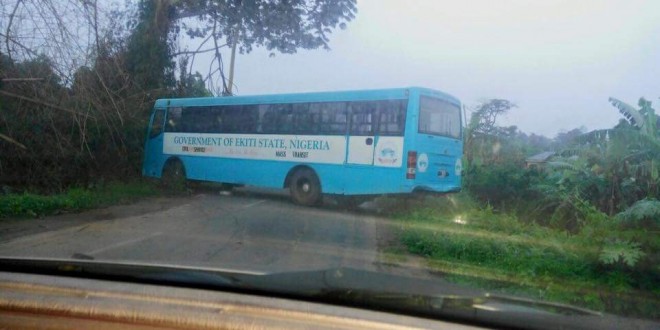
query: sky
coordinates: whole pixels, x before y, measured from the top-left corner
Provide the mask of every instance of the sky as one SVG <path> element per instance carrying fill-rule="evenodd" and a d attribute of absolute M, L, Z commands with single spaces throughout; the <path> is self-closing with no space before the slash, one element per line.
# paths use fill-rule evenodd
<path fill-rule="evenodd" d="M 330 50 L 301 50 L 292 55 L 280 54 L 270 58 L 268 50 L 260 49 L 237 57 L 235 72 L 236 94 L 242 95 L 420 86 L 442 90 L 459 98 L 470 109 L 490 97 L 507 99 L 519 105 L 498 123 L 518 126 L 522 131 L 554 137 L 557 133 L 584 126 L 589 130 L 611 127 L 622 117 L 608 102 L 610 95 L 634 105 L 642 96 L 660 105 L 660 0 L 586 0 L 506 1 L 474 0 L 470 1 L 418 0 L 358 0 L 356 18 L 343 30 L 336 30 L 330 37 Z M 197 58 L 199 72 L 206 73 L 210 59 Z M 225 47 L 224 59 L 230 56 Z"/>

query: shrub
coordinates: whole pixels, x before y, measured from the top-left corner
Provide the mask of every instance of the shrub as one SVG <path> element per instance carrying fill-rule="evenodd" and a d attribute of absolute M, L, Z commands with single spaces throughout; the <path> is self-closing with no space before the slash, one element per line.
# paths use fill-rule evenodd
<path fill-rule="evenodd" d="M 645 199 L 637 202 L 627 209 L 616 215 L 616 219 L 621 226 L 625 228 L 630 228 L 650 230 L 656 230 L 660 229 L 660 201 L 649 199 Z"/>
<path fill-rule="evenodd" d="M 153 184 L 145 182 L 127 183 L 121 183 L 115 182 L 90 189 L 78 188 L 73 188 L 62 194 L 44 196 L 29 193 L 0 195 L 0 218 L 11 217 L 33 217 L 49 215 L 65 212 L 71 212 L 120 203 L 140 197 L 152 196 L 158 194 L 158 190 Z"/>

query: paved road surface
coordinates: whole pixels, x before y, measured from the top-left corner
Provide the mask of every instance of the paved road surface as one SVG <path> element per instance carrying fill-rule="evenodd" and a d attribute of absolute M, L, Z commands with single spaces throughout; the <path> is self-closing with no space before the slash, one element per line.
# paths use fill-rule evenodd
<path fill-rule="evenodd" d="M 334 207 L 310 208 L 293 205 L 283 195 L 243 192 L 230 196 L 219 195 L 217 191 L 209 191 L 189 197 L 167 198 L 155 198 L 125 206 L 119 206 L 77 214 L 38 219 L 4 220 L 0 222 L 0 256 L 58 258 L 71 258 L 75 255 L 107 261 L 128 261 L 140 263 L 175 264 L 258 272 L 271 272 L 326 269 L 340 267 L 348 267 L 380 271 L 419 278 L 433 279 L 434 291 L 448 294 L 465 295 L 483 294 L 478 290 L 449 283 L 441 275 L 428 272 L 418 258 L 408 257 L 395 261 L 399 266 L 389 263 L 380 249 L 397 240 L 391 235 L 395 224 L 370 212 L 347 212 Z"/>
<path fill-rule="evenodd" d="M 129 209 L 136 206 L 117 207 L 80 214 L 36 220 L 21 220 L 25 222 L 34 221 L 39 227 L 34 224 L 9 224 L 0 227 L 0 256 L 19 256 L 69 258 L 75 255 L 92 257 L 99 260 L 116 260 L 188 265 L 257 271 L 313 270 L 334 267 L 352 267 L 371 270 L 379 267 L 381 257 L 378 252 L 378 241 L 384 233 L 382 223 L 388 222 L 372 214 L 346 212 L 335 208 L 308 208 L 294 205 L 280 195 L 244 192 L 225 197 L 211 190 L 188 198 L 165 198 L 143 202 L 147 208 L 141 212 L 133 212 Z"/>

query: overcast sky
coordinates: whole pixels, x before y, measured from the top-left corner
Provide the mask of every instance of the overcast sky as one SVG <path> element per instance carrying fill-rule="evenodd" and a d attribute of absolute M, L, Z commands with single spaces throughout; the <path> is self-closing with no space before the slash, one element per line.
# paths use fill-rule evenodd
<path fill-rule="evenodd" d="M 237 57 L 235 79 L 239 95 L 420 86 L 442 90 L 458 97 L 469 107 L 486 98 L 506 98 L 519 105 L 500 124 L 515 125 L 527 133 L 535 132 L 552 137 L 558 132 L 584 126 L 590 129 L 612 127 L 622 116 L 606 101 L 611 95 L 634 105 L 641 96 L 652 100 L 658 110 L 660 91 L 660 0 L 613 0 L 519 1 L 358 0 L 358 14 L 346 29 L 334 32 L 331 37 L 331 50 L 300 51 L 292 55 L 279 54 L 271 59 L 263 48 Z M 200 71 L 204 73 L 209 64 L 200 61 Z"/>

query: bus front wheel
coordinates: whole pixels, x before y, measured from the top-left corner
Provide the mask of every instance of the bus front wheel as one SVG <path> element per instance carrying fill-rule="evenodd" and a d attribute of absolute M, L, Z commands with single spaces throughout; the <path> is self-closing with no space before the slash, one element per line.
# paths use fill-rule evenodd
<path fill-rule="evenodd" d="M 290 192 L 293 202 L 300 205 L 311 206 L 320 204 L 321 198 L 321 187 L 320 182 L 316 174 L 310 169 L 304 168 L 298 170 L 292 175 L 289 188 L 290 188 Z"/>
<path fill-rule="evenodd" d="M 167 189 L 174 190 L 184 190 L 186 186 L 186 179 L 185 170 L 182 163 L 178 160 L 171 160 L 166 163 L 161 178 L 162 183 Z"/>

